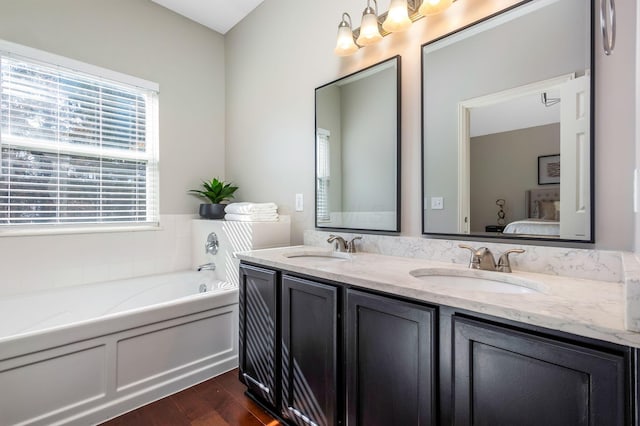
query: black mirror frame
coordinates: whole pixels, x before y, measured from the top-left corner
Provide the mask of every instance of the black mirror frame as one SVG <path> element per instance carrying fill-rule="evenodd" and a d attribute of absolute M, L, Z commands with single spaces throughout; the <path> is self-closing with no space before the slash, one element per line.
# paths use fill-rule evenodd
<path fill-rule="evenodd" d="M 401 87 L 401 59 L 400 55 L 396 55 L 339 78 L 316 88 L 314 94 L 314 109 L 315 113 L 314 120 L 314 192 L 315 196 L 314 209 L 314 225 L 316 230 L 325 231 L 352 232 L 376 234 L 395 234 L 400 232 L 401 228 Z M 384 230 L 380 229 L 364 228 L 330 227 L 318 226 L 317 205 L 318 196 L 317 191 L 317 151 L 316 147 L 317 129 L 317 96 L 318 90 L 366 71 L 372 68 L 393 60 L 396 65 L 396 100 L 397 104 L 396 113 L 396 215 L 396 222 L 395 229 Z"/>
<path fill-rule="evenodd" d="M 590 84 L 590 106 L 591 110 L 590 121 L 590 190 L 591 194 L 590 201 L 591 214 L 590 219 L 590 238 L 586 240 L 547 238 L 535 236 L 514 236 L 502 234 L 498 235 L 479 235 L 459 233 L 447 233 L 427 232 L 425 224 L 425 203 L 424 199 L 425 183 L 425 139 L 424 100 L 424 77 L 425 67 L 423 50 L 425 46 L 429 45 L 470 28 L 535 0 L 523 0 L 515 4 L 446 34 L 421 45 L 421 150 L 421 219 L 422 235 L 440 238 L 453 237 L 466 240 L 489 241 L 501 240 L 532 241 L 590 244 L 595 243 L 595 171 L 595 97 L 596 73 L 595 64 L 596 52 L 595 47 L 596 25 L 595 0 L 590 0 L 590 72 L 591 77 Z"/>

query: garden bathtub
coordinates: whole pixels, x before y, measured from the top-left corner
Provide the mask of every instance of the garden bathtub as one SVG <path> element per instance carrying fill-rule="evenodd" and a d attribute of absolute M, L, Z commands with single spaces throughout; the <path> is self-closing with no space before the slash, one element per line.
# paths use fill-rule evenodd
<path fill-rule="evenodd" d="M 187 271 L 168 274 L 55 289 L 0 299 L 0 425 L 14 425 L 95 424 L 193 385 L 237 366 L 238 300 L 237 288 L 216 279 L 212 271 Z"/>

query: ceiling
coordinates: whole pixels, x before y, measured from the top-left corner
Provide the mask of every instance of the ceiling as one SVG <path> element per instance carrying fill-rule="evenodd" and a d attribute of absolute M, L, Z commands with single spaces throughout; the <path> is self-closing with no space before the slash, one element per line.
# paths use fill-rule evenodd
<path fill-rule="evenodd" d="M 260 4 L 265 0 L 151 0 L 151 1 L 216 31 L 223 35 L 239 22 Z"/>
<path fill-rule="evenodd" d="M 470 135 L 472 137 L 498 133 L 561 122 L 560 102 L 547 108 L 541 101 L 541 93 L 534 93 L 491 105 L 472 109 Z M 546 91 L 548 98 L 560 98 L 560 88 L 551 88 Z"/>

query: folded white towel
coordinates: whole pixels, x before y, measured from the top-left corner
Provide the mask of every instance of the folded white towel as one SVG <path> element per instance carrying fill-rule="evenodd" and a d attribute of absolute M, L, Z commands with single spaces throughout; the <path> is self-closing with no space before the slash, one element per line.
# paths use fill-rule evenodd
<path fill-rule="evenodd" d="M 278 206 L 274 203 L 261 203 L 241 202 L 236 203 L 232 203 L 228 204 L 225 208 L 225 213 L 236 214 L 241 214 L 264 213 L 276 213 Z"/>
<path fill-rule="evenodd" d="M 257 221 L 255 222 L 266 221 L 278 221 L 280 216 L 276 213 L 266 214 L 239 214 L 227 213 L 225 216 L 225 220 L 230 221 L 239 221 L 250 222 Z"/>

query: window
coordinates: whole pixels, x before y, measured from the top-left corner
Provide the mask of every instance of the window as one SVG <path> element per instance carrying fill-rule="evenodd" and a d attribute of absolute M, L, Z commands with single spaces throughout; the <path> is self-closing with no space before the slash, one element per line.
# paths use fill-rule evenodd
<path fill-rule="evenodd" d="M 327 130 L 319 128 L 317 132 L 316 149 L 317 154 L 316 175 L 317 213 L 316 213 L 318 221 L 326 222 L 330 220 L 328 195 L 329 195 L 330 161 L 330 146 L 329 141 L 331 133 Z"/>
<path fill-rule="evenodd" d="M 113 72 L 2 41 L 0 50 L 0 230 L 12 226 L 34 227 L 39 225 L 70 226 L 78 224 L 158 224 L 158 187 L 157 85 Z"/>

